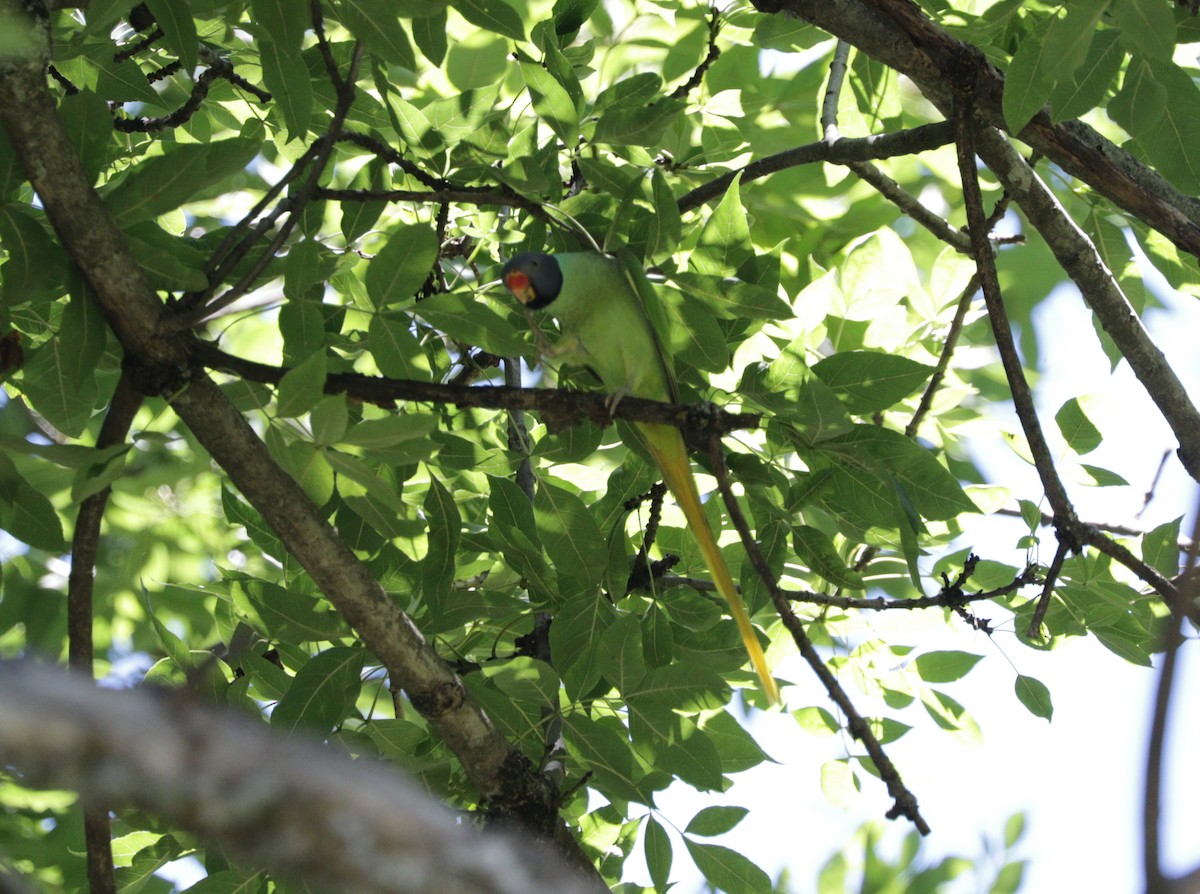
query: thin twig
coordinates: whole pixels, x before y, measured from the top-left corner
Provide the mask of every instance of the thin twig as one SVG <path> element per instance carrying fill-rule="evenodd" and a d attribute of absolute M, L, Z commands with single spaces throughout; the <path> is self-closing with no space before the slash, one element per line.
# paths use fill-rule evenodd
<path fill-rule="evenodd" d="M 1166 633 L 1167 639 L 1156 693 L 1147 753 L 1143 807 L 1143 827 L 1145 891 L 1149 894 L 1167 894 L 1180 890 L 1163 872 L 1160 849 L 1162 802 L 1163 766 L 1171 699 L 1176 675 L 1178 651 L 1183 642 L 1183 622 L 1194 613 L 1187 610 L 1194 607 L 1197 595 L 1197 560 L 1200 547 L 1200 511 L 1198 507 L 1176 604 L 1172 608 L 1171 624 Z"/>
<path fill-rule="evenodd" d="M 68 662 L 73 672 L 89 680 L 93 679 L 93 622 L 94 578 L 99 548 L 101 523 L 111 488 L 106 487 L 84 499 L 79 508 L 72 540 L 71 567 L 68 579 L 67 611 L 68 617 Z M 90 894 L 114 894 L 117 890 L 111 842 L 111 829 L 108 806 L 85 796 L 82 800 L 88 882 Z M 127 374 L 122 374 L 119 380 L 97 439 L 96 448 L 101 449 L 123 443 L 143 399 L 133 387 Z"/>
<path fill-rule="evenodd" d="M 325 394 L 344 393 L 361 401 L 391 408 L 398 402 L 418 402 L 502 410 L 539 410 L 549 425 L 563 428 L 588 420 L 600 425 L 609 425 L 616 418 L 673 425 L 702 439 L 712 432 L 723 434 L 742 429 L 756 428 L 762 423 L 760 414 L 727 412 L 708 404 L 674 405 L 632 396 L 624 397 L 613 409 L 611 396 L 600 392 L 536 388 L 511 388 L 500 386 L 464 386 L 372 376 L 356 373 L 331 373 L 326 377 Z M 191 345 L 192 359 L 196 364 L 231 374 L 248 381 L 277 385 L 290 369 L 232 356 L 208 342 L 197 339 Z"/>
<path fill-rule="evenodd" d="M 188 328 L 211 316 L 239 299 L 249 290 L 276 255 L 300 220 L 303 210 L 316 195 L 319 180 L 332 154 L 333 148 L 353 101 L 355 83 L 363 52 L 362 43 L 357 43 L 353 52 L 347 76 L 338 93 L 338 98 L 328 130 L 312 162 L 308 177 L 294 196 L 288 200 L 287 217 L 270 243 L 237 283 L 220 296 L 208 303 L 180 316 L 175 324 L 181 328 Z"/>
<path fill-rule="evenodd" d="M 840 608 L 877 611 L 896 610 L 913 610 L 929 608 L 957 608 L 972 602 L 987 601 L 1011 595 L 1021 588 L 1037 581 L 1039 572 L 1036 566 L 1028 566 L 1011 583 L 991 590 L 968 594 L 955 587 L 944 587 L 937 595 L 906 599 L 889 599 L 884 597 L 864 598 L 824 594 L 780 588 L 780 592 L 784 597 L 797 602 Z"/>
<path fill-rule="evenodd" d="M 765 157 L 734 171 L 728 172 L 694 189 L 680 198 L 677 204 L 681 212 L 692 210 L 723 195 L 739 174 L 744 184 L 793 167 L 818 162 L 827 162 L 839 164 L 913 154 L 942 147 L 953 141 L 953 125 L 949 122 L 939 122 L 893 133 L 860 138 L 842 138 L 832 145 L 822 140 Z"/>
<path fill-rule="evenodd" d="M 718 6 L 714 3 L 710 6 L 708 24 L 708 46 L 706 55 L 686 82 L 678 87 L 668 97 L 675 100 L 683 99 L 696 87 L 700 85 L 706 72 L 720 55 L 720 49 L 716 42 L 720 33 L 722 20 Z"/>
<path fill-rule="evenodd" d="M 931 407 L 933 399 L 944 378 L 961 333 L 972 298 L 979 289 L 979 277 L 977 271 L 971 277 L 959 297 L 955 314 L 947 333 L 939 359 L 922 395 L 917 407 L 904 432 L 907 437 L 915 437 L 921 423 Z"/>
<path fill-rule="evenodd" d="M 1054 557 L 1045 575 L 1042 590 L 1027 628 L 1026 635 L 1031 640 L 1041 639 L 1042 624 L 1049 607 L 1054 588 L 1069 549 L 1067 541 L 1060 539 L 1058 543 Z"/>
<path fill-rule="evenodd" d="M 919 810 L 917 799 L 904 785 L 896 768 L 873 733 L 870 724 L 857 710 L 837 679 L 825 664 L 794 612 L 787 597 L 779 588 L 775 576 L 755 540 L 733 492 L 719 437 L 713 436 L 709 438 L 709 454 L 713 471 L 727 511 L 740 537 L 748 558 L 771 595 L 775 608 L 806 662 L 821 681 L 828 695 L 847 719 L 847 727 L 851 735 L 862 743 L 894 802 L 886 815 L 889 820 L 902 816 L 910 820 L 922 835 L 928 835 L 931 830 Z"/>
<path fill-rule="evenodd" d="M 1042 432 L 1031 390 L 1025 377 L 1024 370 L 1014 342 L 996 271 L 992 249 L 987 238 L 986 221 L 975 163 L 974 130 L 970 99 L 961 93 L 956 109 L 957 154 L 967 214 L 969 235 L 996 343 L 1006 375 L 1017 415 L 1033 456 L 1035 467 L 1052 508 L 1060 536 L 1071 539 L 1066 528 L 1078 521 L 1074 508 L 1054 465 L 1053 456 Z"/>

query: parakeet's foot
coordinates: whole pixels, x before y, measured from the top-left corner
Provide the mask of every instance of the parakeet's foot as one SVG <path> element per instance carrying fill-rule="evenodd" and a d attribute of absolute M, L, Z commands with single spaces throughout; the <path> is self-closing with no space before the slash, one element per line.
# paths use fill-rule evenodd
<path fill-rule="evenodd" d="M 632 395 L 632 389 L 626 386 L 608 396 L 605 402 L 607 410 L 610 416 L 614 415 L 619 404 L 626 397 Z"/>

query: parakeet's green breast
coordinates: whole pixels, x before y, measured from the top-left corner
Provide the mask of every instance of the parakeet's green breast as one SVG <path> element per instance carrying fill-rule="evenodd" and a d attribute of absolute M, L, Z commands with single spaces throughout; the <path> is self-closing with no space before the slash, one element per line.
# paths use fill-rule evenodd
<path fill-rule="evenodd" d="M 672 400 L 674 390 L 670 373 L 641 299 L 630 284 L 626 272 L 617 260 L 598 252 L 553 254 L 562 272 L 562 284 L 558 295 L 546 308 L 560 321 L 565 337 L 577 339 L 579 359 L 596 372 L 608 390 L 664 401 Z"/>

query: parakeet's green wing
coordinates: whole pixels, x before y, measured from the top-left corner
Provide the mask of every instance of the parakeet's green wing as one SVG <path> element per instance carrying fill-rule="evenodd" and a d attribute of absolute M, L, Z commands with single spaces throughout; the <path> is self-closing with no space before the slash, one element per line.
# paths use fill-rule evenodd
<path fill-rule="evenodd" d="M 673 369 L 673 365 L 665 347 L 669 342 L 668 336 L 669 328 L 667 312 L 657 291 L 648 279 L 642 266 L 627 248 L 616 252 L 615 257 L 625 279 L 634 295 L 640 299 L 638 303 L 655 338 L 658 357 L 667 375 L 669 386 L 669 401 L 677 404 L 680 400 Z"/>

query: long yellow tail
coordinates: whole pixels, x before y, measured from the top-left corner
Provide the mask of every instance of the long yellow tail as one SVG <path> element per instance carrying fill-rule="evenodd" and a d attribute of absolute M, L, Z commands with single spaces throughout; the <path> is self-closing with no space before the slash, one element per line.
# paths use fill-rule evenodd
<path fill-rule="evenodd" d="M 779 703 L 779 689 L 773 678 L 743 602 L 719 549 L 712 530 L 703 511 L 687 451 L 680 432 L 671 426 L 648 424 L 637 424 L 649 451 L 660 468 L 666 482 L 681 508 L 704 557 L 718 591 L 727 601 L 740 632 L 751 661 L 771 702 Z"/>

